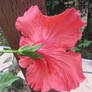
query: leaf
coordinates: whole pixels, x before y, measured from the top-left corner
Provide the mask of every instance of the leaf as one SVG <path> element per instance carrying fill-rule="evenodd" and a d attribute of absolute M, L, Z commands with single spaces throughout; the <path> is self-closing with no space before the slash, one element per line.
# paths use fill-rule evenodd
<path fill-rule="evenodd" d="M 4 47 L 4 50 L 11 50 L 11 48 L 9 47 Z"/>
<path fill-rule="evenodd" d="M 80 52 L 80 49 L 76 47 L 75 47 L 71 50 L 75 52 Z"/>
<path fill-rule="evenodd" d="M 3 92 L 4 90 L 4 88 L 0 88 L 0 92 Z"/>
<path fill-rule="evenodd" d="M 81 48 L 83 45 L 83 43 L 81 43 L 77 46 Z"/>
<path fill-rule="evenodd" d="M 0 72 L 0 92 L 3 92 L 3 89 L 8 87 L 12 85 L 11 84 L 15 81 L 19 79 L 19 78 L 14 75 L 10 72 Z"/>
<path fill-rule="evenodd" d="M 79 48 L 83 47 L 84 47 L 84 48 L 89 46 L 92 42 L 92 41 L 84 40 L 84 42 L 79 44 L 78 47 L 81 47 Z"/>
<path fill-rule="evenodd" d="M 23 79 L 19 77 L 19 79 L 15 81 L 12 85 L 14 87 L 18 89 L 24 88 L 23 87 Z"/>
<path fill-rule="evenodd" d="M 89 46 L 92 42 L 92 41 L 84 40 L 83 48 L 84 46 L 84 48 Z"/>

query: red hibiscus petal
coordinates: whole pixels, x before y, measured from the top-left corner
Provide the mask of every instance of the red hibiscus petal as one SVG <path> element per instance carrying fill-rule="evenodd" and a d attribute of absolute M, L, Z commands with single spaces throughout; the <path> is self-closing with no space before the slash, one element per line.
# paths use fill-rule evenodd
<path fill-rule="evenodd" d="M 25 57 L 22 56 L 19 61 L 19 65 L 23 68 L 27 68 L 30 64 L 33 64 L 33 61 L 29 58 L 31 57 L 27 57 L 23 56 Z"/>
<path fill-rule="evenodd" d="M 50 86 L 48 82 L 49 82 L 48 79 L 49 78 L 48 71 L 46 64 L 44 62 L 43 63 L 41 59 L 40 61 L 36 61 L 35 63 L 30 65 L 27 69 L 26 74 L 26 78 L 28 82 L 28 83 L 30 86 L 32 88 L 37 91 L 41 90 L 43 91 L 41 92 L 45 92 L 43 90 L 45 89 L 45 91 L 46 91 L 50 90 Z"/>
<path fill-rule="evenodd" d="M 30 39 L 26 37 L 22 36 L 20 38 L 20 45 L 19 43 L 20 47 L 23 46 L 27 44 L 32 45 L 32 43 Z"/>
<path fill-rule="evenodd" d="M 42 15 L 42 14 L 38 8 L 37 6 L 34 6 L 31 8 L 26 12 L 25 12 L 24 16 L 18 18 L 16 22 L 16 28 L 23 33 L 23 35 L 29 38 L 30 38 L 30 40 L 34 43 L 41 41 L 46 41 L 44 42 L 50 44 L 54 44 L 54 43 L 62 47 L 62 48 L 71 49 L 72 49 L 78 39 L 81 37 L 82 33 L 81 34 L 80 29 L 84 24 L 80 19 L 79 13 L 73 8 L 69 9 L 68 9 L 64 12 L 58 15 L 54 16 L 46 16 Z"/>
<path fill-rule="evenodd" d="M 69 9 L 68 9 L 64 12 L 58 15 L 49 17 L 50 16 L 46 16 L 47 20 L 47 22 L 48 30 L 46 30 L 46 34 L 48 37 L 49 38 L 48 41 L 49 42 L 52 44 L 54 43 L 59 45 L 63 48 L 65 48 L 69 49 L 73 48 L 73 47 L 78 39 L 81 37 L 82 33 L 81 34 L 80 29 L 84 24 L 80 19 L 80 17 L 78 11 L 77 11 L 73 8 Z"/>
<path fill-rule="evenodd" d="M 42 13 L 40 11 L 37 6 L 35 6 L 31 7 L 28 11 L 25 12 L 24 16 L 20 17 L 18 17 L 18 19 L 16 21 L 16 29 L 20 31 L 21 33 L 22 31 L 22 34 L 26 37 L 30 38 L 31 41 L 36 42 L 40 40 L 41 38 L 41 33 L 42 29 L 41 26 L 43 23 L 45 17 L 43 17 Z"/>
<path fill-rule="evenodd" d="M 79 86 L 79 83 L 85 79 L 85 77 L 82 72 L 81 56 L 78 54 L 71 51 L 67 52 L 64 51 L 67 49 L 72 49 L 76 42 L 81 36 L 80 28 L 85 24 L 80 20 L 79 14 L 74 8 L 68 9 L 64 12 L 63 13 L 56 16 L 46 16 L 41 13 L 37 6 L 34 6 L 28 10 L 24 15 L 24 16 L 18 18 L 16 22 L 16 27 L 21 33 L 22 31 L 22 36 L 20 40 L 20 46 L 22 46 L 26 44 L 39 43 L 43 44 L 43 47 L 42 47 L 36 52 L 40 54 L 45 58 L 43 59 L 36 59 L 33 61 L 29 58 L 19 57 L 21 58 L 19 62 L 22 67 L 27 68 L 26 73 L 26 77 L 29 85 L 35 90 L 40 90 L 43 92 L 45 92 L 51 89 L 54 89 L 60 91 L 69 91 Z"/>
<path fill-rule="evenodd" d="M 56 53 L 56 56 L 52 55 L 53 58 L 49 59 L 51 58 L 48 59 L 51 67 L 52 64 L 53 66 L 53 68 L 51 77 L 50 77 L 52 88 L 56 88 L 54 89 L 58 90 L 71 91 L 69 90 L 74 89 L 78 87 L 81 81 L 82 82 L 85 78 L 84 74 L 83 76 L 82 67 L 81 56 L 78 54 L 71 51 L 69 52 L 62 52 L 61 56 L 60 54 L 57 55 Z"/>
<path fill-rule="evenodd" d="M 85 79 L 85 75 L 84 77 L 82 70 L 82 65 L 81 58 L 80 54 L 75 53 L 71 51 L 69 52 L 61 52 L 55 55 L 56 54 L 54 54 L 50 56 L 44 60 L 36 60 L 36 63 L 31 65 L 27 68 L 26 75 L 27 80 L 29 85 L 33 88 L 38 91 L 39 90 L 43 90 L 43 92 L 46 92 L 51 89 L 54 89 L 58 91 L 71 91 L 69 90 L 74 89 L 78 87 L 80 83 L 81 82 Z"/>

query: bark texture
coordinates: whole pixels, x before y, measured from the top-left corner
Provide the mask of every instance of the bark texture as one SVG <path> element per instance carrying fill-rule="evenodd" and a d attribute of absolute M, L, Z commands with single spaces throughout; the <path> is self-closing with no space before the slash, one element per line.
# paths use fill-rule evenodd
<path fill-rule="evenodd" d="M 18 16 L 22 16 L 27 9 L 33 5 L 38 5 L 40 9 L 41 9 L 44 14 L 46 14 L 45 4 L 45 0 L 0 0 L 0 25 L 4 32 L 4 34 L 7 39 L 9 44 L 12 48 L 13 49 L 17 49 L 18 47 L 19 38 L 19 34 L 16 30 L 15 27 L 15 23 L 16 19 Z"/>
<path fill-rule="evenodd" d="M 38 5 L 41 10 L 43 13 L 44 14 L 46 14 L 45 4 L 45 0 L 0 0 L 0 26 L 2 29 L 6 38 L 7 38 L 7 40 L 12 49 L 18 49 L 19 45 L 18 46 L 19 42 L 20 34 L 17 30 L 16 32 L 15 23 L 18 16 L 22 16 L 26 10 L 32 6 L 33 5 Z M 33 91 L 32 90 L 31 88 L 31 91 L 32 92 L 35 92 Z M 22 70 L 23 72 L 23 69 Z"/>

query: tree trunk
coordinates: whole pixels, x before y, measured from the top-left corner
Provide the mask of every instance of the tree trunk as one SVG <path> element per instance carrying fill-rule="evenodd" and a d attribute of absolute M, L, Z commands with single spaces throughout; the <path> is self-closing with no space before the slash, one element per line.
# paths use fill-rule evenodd
<path fill-rule="evenodd" d="M 44 14 L 46 14 L 45 4 L 45 0 L 0 0 L 0 26 L 2 29 L 6 38 L 7 38 L 7 40 L 12 49 L 18 49 L 19 45 L 19 42 L 20 34 L 17 30 L 16 32 L 15 23 L 18 16 L 22 16 L 27 9 L 33 5 L 38 5 L 40 9 L 41 9 Z M 23 69 L 22 70 L 23 72 Z"/>
<path fill-rule="evenodd" d="M 87 33 L 86 31 L 88 39 L 88 40 L 92 40 L 92 0 L 89 0 L 88 5 L 88 13 L 87 26 Z"/>
<path fill-rule="evenodd" d="M 19 33 L 16 31 L 15 26 L 16 19 L 18 16 L 22 16 L 26 10 L 30 7 L 32 6 L 30 5 L 34 5 L 37 4 L 44 14 L 46 14 L 45 5 L 45 0 L 0 0 L 0 25 L 2 28 L 4 32 L 4 34 L 7 39 L 9 44 L 12 48 L 13 49 L 17 49 L 18 47 L 19 37 Z"/>

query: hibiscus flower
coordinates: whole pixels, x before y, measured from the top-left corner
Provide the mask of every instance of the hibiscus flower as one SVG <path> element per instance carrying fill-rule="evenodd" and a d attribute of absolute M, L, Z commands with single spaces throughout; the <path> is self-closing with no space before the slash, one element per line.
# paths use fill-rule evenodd
<path fill-rule="evenodd" d="M 62 13 L 58 15 L 54 16 L 49 16 L 43 15 L 37 6 L 33 6 L 27 11 L 26 11 L 22 17 L 18 17 L 17 21 L 16 22 L 16 29 L 20 31 L 22 34 L 21 38 L 20 39 L 20 46 L 24 46 L 25 44 L 34 45 L 42 44 L 42 47 L 38 50 L 35 52 L 43 56 L 43 59 L 35 58 L 34 59 L 34 60 L 27 56 L 24 56 L 20 57 L 19 63 L 22 68 L 26 68 L 26 74 L 25 72 L 26 79 L 30 87 L 37 91 L 41 90 L 42 92 L 46 92 L 52 89 L 62 92 L 65 91 L 69 91 L 78 87 L 81 81 L 82 82 L 85 78 L 84 74 L 83 76 L 82 66 L 82 62 L 81 55 L 78 53 L 73 52 L 72 49 L 77 41 L 81 36 L 82 34 L 80 31 L 80 29 L 84 24 L 80 19 L 79 13 L 73 8 L 67 9 Z M 70 49 L 69 50 L 69 51 L 66 50 Z"/>

